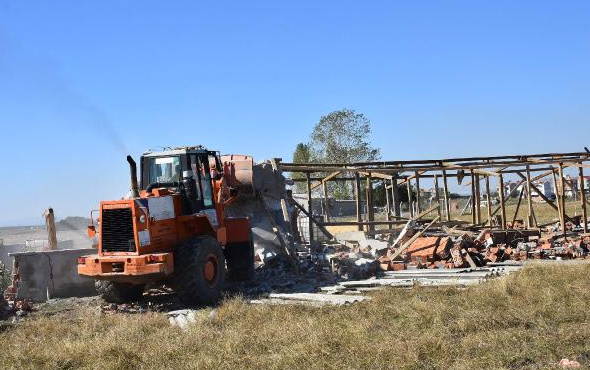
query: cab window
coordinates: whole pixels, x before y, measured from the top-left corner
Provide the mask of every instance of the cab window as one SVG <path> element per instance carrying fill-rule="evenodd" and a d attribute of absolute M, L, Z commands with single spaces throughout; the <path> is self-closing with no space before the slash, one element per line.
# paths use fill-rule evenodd
<path fill-rule="evenodd" d="M 174 156 L 172 157 L 162 157 L 150 158 L 149 163 L 149 183 L 153 183 L 158 182 L 162 183 L 165 182 L 177 182 L 181 180 L 181 171 L 180 156 Z"/>
<path fill-rule="evenodd" d="M 206 208 L 210 208 L 214 206 L 213 197 L 213 191 L 212 186 L 211 175 L 209 169 L 209 165 L 206 156 L 191 155 L 191 168 L 193 172 L 198 178 L 200 182 L 199 186 L 200 185 L 203 202 L 203 206 Z"/>

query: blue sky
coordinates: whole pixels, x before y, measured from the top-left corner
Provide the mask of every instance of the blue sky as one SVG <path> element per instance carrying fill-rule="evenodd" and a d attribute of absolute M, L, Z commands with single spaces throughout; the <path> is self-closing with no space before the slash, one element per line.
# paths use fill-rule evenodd
<path fill-rule="evenodd" d="M 30 1 L 0 0 L 0 150 L 4 159 L 0 193 L 0 226 L 39 222 L 43 207 L 54 206 L 57 216 L 85 215 L 103 199 L 116 199 L 128 190 L 127 152 L 138 157 L 144 149 L 171 145 L 202 144 L 225 153 L 248 153 L 259 159 L 274 157 L 290 159 L 296 143 L 305 141 L 321 115 L 346 107 L 364 113 L 372 122 L 371 142 L 381 149 L 383 159 L 410 159 L 473 155 L 492 155 L 580 150 L 590 144 L 590 2 L 558 1 L 463 1 L 197 1 Z"/>

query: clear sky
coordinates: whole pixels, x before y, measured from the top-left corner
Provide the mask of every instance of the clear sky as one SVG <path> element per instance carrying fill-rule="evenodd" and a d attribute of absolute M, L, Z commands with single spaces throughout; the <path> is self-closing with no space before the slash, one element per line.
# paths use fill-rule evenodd
<path fill-rule="evenodd" d="M 0 225 L 39 223 L 42 209 L 53 205 L 57 216 L 86 215 L 103 199 L 115 199 L 128 192 L 127 152 L 137 157 L 147 148 L 198 143 L 225 153 L 250 153 L 257 159 L 276 157 L 290 159 L 296 143 L 305 141 L 321 115 L 346 107 L 362 112 L 373 122 L 372 143 L 381 149 L 383 159 L 412 159 L 472 155 L 492 155 L 581 150 L 590 144 L 590 1 L 315 1 L 50 1 L 0 0 L 0 150 L 3 162 L 0 181 Z"/>

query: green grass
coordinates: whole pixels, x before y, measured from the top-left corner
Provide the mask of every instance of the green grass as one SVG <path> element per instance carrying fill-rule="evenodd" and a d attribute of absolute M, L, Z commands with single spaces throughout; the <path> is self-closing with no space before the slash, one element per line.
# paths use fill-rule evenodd
<path fill-rule="evenodd" d="M 464 290 L 417 288 L 410 290 L 384 290 L 375 294 L 372 301 L 345 307 L 253 306 L 235 298 L 222 302 L 213 318 L 208 317 L 211 309 L 200 310 L 197 325 L 186 331 L 169 325 L 164 315 L 155 313 L 136 315 L 117 314 L 99 317 L 96 307 L 86 307 L 48 317 L 37 316 L 0 332 L 0 369 L 219 369 L 342 369 L 355 368 L 448 369 L 481 369 L 552 368 L 563 357 L 579 360 L 583 366 L 590 366 L 590 324 L 588 310 L 590 299 L 590 264 L 573 265 L 528 267 L 516 274 Z"/>

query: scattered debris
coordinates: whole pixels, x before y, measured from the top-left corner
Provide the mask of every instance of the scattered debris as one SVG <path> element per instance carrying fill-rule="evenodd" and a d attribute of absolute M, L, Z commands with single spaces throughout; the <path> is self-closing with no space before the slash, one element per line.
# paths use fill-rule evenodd
<path fill-rule="evenodd" d="M 511 265 L 486 268 L 479 268 L 473 269 L 469 268 L 440 270 L 432 269 L 416 269 L 397 271 L 389 271 L 382 273 L 377 277 L 361 280 L 352 280 L 344 281 L 332 286 L 326 286 L 319 289 L 326 294 L 360 294 L 364 292 L 377 290 L 386 287 L 411 288 L 417 285 L 427 287 L 452 286 L 465 287 L 478 284 L 492 278 L 506 275 L 521 268 L 523 264 L 515 265 Z"/>
<path fill-rule="evenodd" d="M 317 263 L 324 263 L 315 270 L 327 268 L 337 276 L 344 279 L 363 279 L 377 275 L 382 271 L 401 271 L 409 269 L 448 269 L 485 267 L 492 263 L 511 261 L 521 262 L 530 259 L 544 259 L 559 260 L 585 258 L 589 257 L 590 235 L 571 233 L 566 239 L 562 234 L 546 233 L 542 235 L 539 229 L 506 230 L 488 229 L 479 230 L 468 227 L 462 229 L 457 226 L 450 228 L 445 226 L 433 228 L 433 221 L 428 223 L 410 220 L 397 235 L 391 232 L 379 234 L 377 229 L 373 238 L 369 238 L 367 233 L 359 231 L 336 234 L 332 242 L 323 244 L 319 252 L 315 252 L 310 259 Z"/>
<path fill-rule="evenodd" d="M 578 361 L 572 360 L 570 360 L 566 358 L 560 360 L 559 365 L 560 367 L 565 368 L 580 368 L 581 366 L 581 365 Z"/>
<path fill-rule="evenodd" d="M 355 296 L 347 296 L 341 295 L 341 296 L 319 293 L 272 293 L 266 298 L 255 300 L 251 300 L 248 302 L 255 304 L 267 303 L 276 304 L 305 304 L 314 306 L 333 305 L 337 306 L 359 302 L 370 299 L 370 297 L 357 295 Z"/>
<path fill-rule="evenodd" d="M 182 329 L 186 329 L 188 325 L 196 322 L 196 311 L 188 309 L 183 310 L 172 311 L 167 313 L 168 319 L 171 325 L 180 327 Z"/>

